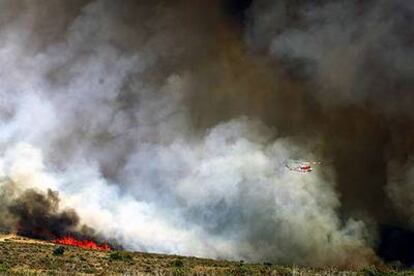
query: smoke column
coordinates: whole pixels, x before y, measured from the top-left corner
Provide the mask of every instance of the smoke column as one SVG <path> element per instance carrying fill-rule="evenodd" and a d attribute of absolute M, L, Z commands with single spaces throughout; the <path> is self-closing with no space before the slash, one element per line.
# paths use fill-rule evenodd
<path fill-rule="evenodd" d="M 406 1 L 302 1 L 247 1 L 236 9 L 232 1 L 114 1 L 104 0 L 50 1 L 0 0 L 0 137 L 1 215 L 5 224 L 15 225 L 17 220 L 12 203 L 27 198 L 27 190 L 47 196 L 48 189 L 58 192 L 60 198 L 58 214 L 71 213 L 76 219 L 69 229 L 87 225 L 105 239 L 116 239 L 125 249 L 252 261 L 269 261 L 288 264 L 356 266 L 376 262 L 377 226 L 392 223 L 408 228 L 412 226 L 411 198 L 413 133 L 413 79 L 412 24 L 413 5 Z M 310 174 L 302 174 L 286 170 L 284 162 L 291 159 L 322 160 L 325 164 Z"/>

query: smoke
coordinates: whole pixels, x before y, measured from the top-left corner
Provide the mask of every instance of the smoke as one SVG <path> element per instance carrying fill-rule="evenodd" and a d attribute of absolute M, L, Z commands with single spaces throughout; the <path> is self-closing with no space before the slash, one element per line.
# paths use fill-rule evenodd
<path fill-rule="evenodd" d="M 0 227 L 1 231 L 13 232 L 27 237 L 44 239 L 49 240 L 59 238 L 67 235 L 76 236 L 80 238 L 101 239 L 91 227 L 79 223 L 80 221 L 79 217 L 74 209 L 67 207 L 62 208 L 58 192 L 52 191 L 49 187 L 57 188 L 53 183 L 53 178 L 42 171 L 44 169 L 39 151 L 27 145 L 19 144 L 11 151 L 6 152 L 2 162 L 0 198 L 0 214 L 1 218 Z"/>
<path fill-rule="evenodd" d="M 59 200 L 58 195 L 50 190 L 44 195 L 33 190 L 26 190 L 22 195 L 13 202 L 12 202 L 8 208 L 11 215 L 17 218 L 17 233 L 25 236 L 37 238 L 46 238 L 48 239 L 63 236 L 69 234 L 77 226 L 79 219 L 75 212 L 72 210 L 59 211 Z"/>
<path fill-rule="evenodd" d="M 254 1 L 244 15 L 219 1 L 128 1 L 116 2 L 107 0 L 59 2 L 2 0 L 0 4 L 0 78 L 1 82 L 0 97 L 0 175 L 5 179 L 0 186 L 3 193 L 12 192 L 19 207 L 8 204 L 8 197 L 2 197 L 1 215 L 15 222 L 11 216 L 45 208 L 55 215 L 47 217 L 47 231 L 54 231 L 54 225 L 77 230 L 83 223 L 94 228 L 97 235 L 116 240 L 127 249 L 221 258 L 315 265 L 363 265 L 375 261 L 376 223 L 388 222 L 390 214 L 400 214 L 398 204 L 410 186 L 406 180 L 399 187 L 388 178 L 408 161 L 402 157 L 410 153 L 409 131 L 400 132 L 411 123 L 412 56 L 406 32 L 397 32 L 409 17 L 400 18 L 401 13 L 410 13 L 413 5 L 400 1 L 372 1 L 368 4 L 333 2 L 306 5 L 299 1 Z M 301 174 L 287 170 L 284 164 L 289 159 L 322 160 L 324 165 L 310 174 Z M 382 208 L 390 201 L 395 206 L 392 212 Z M 51 193 L 47 189 L 59 192 L 60 201 Z M 28 231 L 36 228 L 36 224 L 27 223 Z M 37 218 L 34 214 L 26 221 Z"/>
<path fill-rule="evenodd" d="M 255 51 L 268 56 L 273 60 L 275 71 L 281 71 L 288 75 L 291 81 L 299 84 L 301 96 L 306 99 L 305 107 L 300 110 L 307 112 L 307 119 L 301 121 L 299 125 L 310 124 L 314 130 L 310 132 L 306 130 L 307 136 L 316 132 L 322 137 L 323 151 L 330 159 L 336 173 L 337 190 L 341 196 L 341 213 L 366 220 L 374 219 L 379 226 L 389 224 L 397 225 L 412 230 L 411 215 L 407 204 L 410 200 L 412 178 L 411 177 L 413 142 L 412 138 L 413 124 L 413 62 L 412 39 L 413 31 L 412 24 L 413 4 L 406 1 L 384 1 L 297 1 L 293 3 L 286 1 L 256 1 L 251 11 L 252 22 L 249 31 L 248 42 Z"/>

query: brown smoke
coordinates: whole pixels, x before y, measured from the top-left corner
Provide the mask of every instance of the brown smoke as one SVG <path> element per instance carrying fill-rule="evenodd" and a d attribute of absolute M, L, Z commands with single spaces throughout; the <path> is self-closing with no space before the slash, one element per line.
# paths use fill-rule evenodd
<path fill-rule="evenodd" d="M 412 160 L 414 147 L 413 106 L 412 4 L 405 1 L 287 1 L 258 0 L 236 6 L 236 1 L 177 0 L 137 1 L 81 0 L 64 2 L 7 0 L 0 3 L 2 50 L 1 55 L 7 62 L 0 72 L 5 79 L 1 94 L 1 123 L 6 126 L 0 136 L 2 152 L 13 151 L 19 143 L 27 143 L 39 150 L 45 159 L 35 163 L 35 173 L 25 176 L 33 165 L 7 168 L 5 175 L 23 182 L 44 171 L 59 183 L 60 195 L 67 196 L 70 203 L 78 207 L 77 212 L 60 209 L 56 193 L 41 194 L 29 189 L 12 202 L 3 197 L 5 221 L 14 221 L 25 235 L 46 237 L 75 230 L 85 218 L 107 236 L 114 237 L 136 249 L 208 256 L 318 265 L 358 263 L 351 255 L 362 256 L 362 263 L 371 262 L 377 224 L 399 224 L 407 227 L 406 218 L 414 218 L 411 210 L 404 210 L 403 204 L 411 202 Z M 284 161 L 313 158 L 322 161 L 321 169 L 307 177 L 284 171 Z"/>
<path fill-rule="evenodd" d="M 410 74 L 413 55 L 409 49 L 412 42 L 408 38 L 413 31 L 408 16 L 412 10 L 412 4 L 401 1 L 349 1 L 345 4 L 338 1 L 316 1 L 311 3 L 304 1 L 280 1 L 276 4 L 269 1 L 256 1 L 254 10 L 256 14 L 251 42 L 253 46 L 259 48 L 270 47 L 273 56 L 279 61 L 278 68 L 287 72 L 291 79 L 299 85 L 299 92 L 305 100 L 295 104 L 297 109 L 294 113 L 304 114 L 302 120 L 290 126 L 289 131 L 303 135 L 323 135 L 323 154 L 333 162 L 337 176 L 338 190 L 341 195 L 344 212 L 354 212 L 372 216 L 384 223 L 395 222 L 396 218 L 384 190 L 388 182 L 387 166 L 394 158 L 405 164 L 408 156 L 412 155 L 413 142 L 412 138 L 413 122 L 412 103 L 414 99 L 412 94 L 413 80 Z M 273 13 L 274 17 L 268 22 L 261 22 L 260 15 Z M 273 22 L 276 27 L 271 28 Z"/>

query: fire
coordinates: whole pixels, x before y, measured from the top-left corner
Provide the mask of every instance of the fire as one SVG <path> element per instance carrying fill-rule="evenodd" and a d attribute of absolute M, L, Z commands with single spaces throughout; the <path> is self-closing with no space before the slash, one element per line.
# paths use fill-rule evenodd
<path fill-rule="evenodd" d="M 71 236 L 65 236 L 65 237 L 58 239 L 54 240 L 53 242 L 57 244 L 58 244 L 81 247 L 82 248 L 95 250 L 110 251 L 111 247 L 106 243 L 103 244 L 99 244 L 93 241 L 89 240 L 79 240 Z"/>

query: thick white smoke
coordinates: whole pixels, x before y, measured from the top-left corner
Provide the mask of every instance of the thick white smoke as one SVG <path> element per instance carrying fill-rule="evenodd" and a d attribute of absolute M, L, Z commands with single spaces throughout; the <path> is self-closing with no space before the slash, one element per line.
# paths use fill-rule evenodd
<path fill-rule="evenodd" d="M 44 47 L 31 47 L 37 33 L 32 28 L 34 14 L 32 5 L 1 26 L 0 67 L 0 122 L 1 176 L 12 180 L 19 192 L 31 187 L 45 191 L 49 188 L 59 191 L 63 206 L 74 208 L 84 223 L 94 228 L 104 237 L 117 240 L 128 249 L 254 261 L 264 260 L 315 265 L 333 264 L 366 263 L 372 255 L 365 239 L 365 225 L 353 220 L 343 223 L 335 213 L 340 204 L 335 191 L 333 176 L 328 173 L 299 174 L 285 169 L 284 162 L 291 158 L 314 158 L 311 153 L 291 142 L 289 138 L 275 138 L 275 129 L 270 129 L 257 119 L 242 117 L 219 123 L 201 134 L 193 129 L 186 98 L 198 92 L 192 90 L 192 73 L 175 65 L 176 59 L 185 58 L 187 51 L 196 51 L 193 46 L 180 43 L 182 29 L 174 25 L 163 28 L 171 19 L 162 12 L 149 16 L 151 9 L 142 3 L 140 7 L 143 18 L 141 29 L 131 29 L 118 15 L 110 1 L 96 1 L 84 7 L 81 13 L 70 24 L 63 38 Z M 155 33 L 149 32 L 144 24 L 155 24 Z M 169 16 L 175 17 L 177 11 L 171 10 Z"/>

